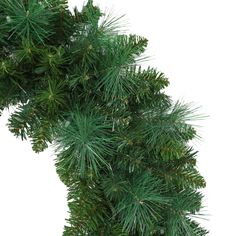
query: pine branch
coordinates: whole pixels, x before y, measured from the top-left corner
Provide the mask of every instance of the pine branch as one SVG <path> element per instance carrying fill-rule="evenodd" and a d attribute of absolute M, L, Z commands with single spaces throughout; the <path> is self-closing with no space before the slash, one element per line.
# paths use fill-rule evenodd
<path fill-rule="evenodd" d="M 23 37 L 29 40 L 38 41 L 44 44 L 44 40 L 52 33 L 50 26 L 50 22 L 52 15 L 42 4 L 36 0 L 29 0 L 25 5 L 23 0 L 5 0 L 1 1 L 1 7 L 2 7 L 6 17 L 10 18 L 5 24 L 10 34 L 8 38 L 10 40 L 13 36 L 18 37 Z"/>
<path fill-rule="evenodd" d="M 113 100 L 121 97 L 135 90 L 134 86 L 135 82 L 130 79 L 127 74 L 129 71 L 129 66 L 134 64 L 137 57 L 141 55 L 144 51 L 144 49 L 147 45 L 147 40 L 144 38 L 132 35 L 128 36 L 124 35 L 118 35 L 118 36 L 111 38 L 107 43 L 104 48 L 104 52 L 99 69 L 100 73 L 99 77 L 102 78 L 97 85 L 97 89 L 104 89 L 105 96 L 105 100 L 108 101 L 111 99 Z M 106 66 L 104 69 L 104 65 Z"/>
<path fill-rule="evenodd" d="M 58 114 L 58 111 L 66 107 L 66 102 L 67 98 L 66 97 L 67 95 L 65 89 L 65 85 L 62 81 L 58 81 L 54 79 L 49 79 L 48 82 L 48 86 L 45 88 L 40 89 L 42 90 L 37 91 L 37 94 L 35 98 L 36 103 L 43 108 L 48 115 L 52 115 Z"/>
<path fill-rule="evenodd" d="M 14 135 L 18 137 L 20 136 L 22 140 L 26 139 L 30 128 L 29 123 L 31 123 L 34 119 L 35 121 L 35 111 L 30 105 L 26 104 L 19 107 L 11 116 L 9 120 L 8 126 L 10 131 L 14 133 Z"/>
<path fill-rule="evenodd" d="M 88 235 L 88 233 L 98 230 L 99 226 L 104 224 L 103 222 L 103 218 L 108 216 L 109 212 L 106 208 L 106 205 L 102 197 L 102 194 L 96 186 L 96 183 L 92 182 L 74 181 L 74 183 L 70 186 L 69 190 L 68 199 L 71 216 L 67 221 L 70 224 L 67 226 L 65 226 L 65 230 L 62 236 L 81 235 Z"/>
<path fill-rule="evenodd" d="M 69 9 L 67 0 L 49 0 L 45 7 L 49 7 L 47 6 L 50 5 L 49 9 L 53 11 L 52 23 L 50 23 L 54 25 L 54 30 L 52 34 L 50 36 L 48 40 L 49 40 L 51 44 L 56 45 L 64 44 L 65 43 L 69 43 L 70 39 L 71 38 L 75 30 L 75 23 L 73 20 L 73 16 Z"/>
<path fill-rule="evenodd" d="M 102 15 L 102 14 L 99 8 L 93 4 L 93 0 L 88 0 L 86 5 L 83 8 L 81 13 L 82 21 L 83 22 L 88 24 L 91 25 L 92 29 L 96 29 L 95 30 L 98 28 L 98 24 L 99 20 Z"/>
<path fill-rule="evenodd" d="M 38 51 L 33 42 L 28 40 L 24 38 L 23 37 L 21 47 L 15 51 L 15 55 L 16 59 L 19 63 L 24 62 L 24 63 L 28 62 L 29 63 L 33 63 L 33 60 Z"/>
<path fill-rule="evenodd" d="M 34 132 L 31 132 L 29 136 L 30 137 L 33 151 L 37 153 L 44 151 L 47 147 L 48 149 L 48 143 L 52 143 L 52 131 L 51 133 L 52 126 L 50 122 L 46 121 L 41 121 L 38 127 L 34 127 Z"/>
<path fill-rule="evenodd" d="M 208 232 L 208 231 L 200 227 L 199 224 L 192 220 L 188 217 L 184 216 L 181 214 L 174 214 L 172 212 L 166 224 L 166 234 L 167 236 L 171 236 L 175 235 L 176 236 L 200 236 L 205 236 Z"/>
<path fill-rule="evenodd" d="M 136 72 L 135 76 L 138 80 L 139 88 L 142 88 L 136 91 L 135 98 L 135 102 L 139 103 L 139 106 L 143 103 L 146 109 L 151 105 L 152 101 L 156 101 L 156 95 L 159 95 L 161 90 L 168 86 L 169 82 L 167 78 L 165 77 L 164 73 L 160 72 L 156 69 L 149 67 L 145 70 L 142 71 L 140 67 L 138 68 L 140 69 Z"/>
<path fill-rule="evenodd" d="M 124 17 L 126 15 L 123 15 L 115 17 L 112 13 L 107 13 L 109 14 L 105 14 L 99 26 L 99 31 L 100 31 L 106 35 L 112 36 L 122 33 L 120 32 L 124 33 L 123 27 L 124 29 L 125 27 L 125 23 L 123 23 Z"/>
<path fill-rule="evenodd" d="M 58 47 L 56 47 L 52 46 L 40 51 L 39 58 L 39 62 L 36 68 L 35 69 L 35 73 L 40 74 L 44 73 L 48 73 L 54 76 L 57 75 L 57 76 L 61 74 L 62 66 L 63 64 L 64 66 L 67 60 L 67 59 L 64 55 L 65 53 L 64 48 L 60 46 Z"/>
<path fill-rule="evenodd" d="M 111 128 L 110 124 L 106 122 L 104 118 L 91 113 L 91 111 L 85 115 L 81 111 L 77 109 L 76 113 L 71 114 L 72 116 L 72 120 L 70 120 L 68 125 L 63 124 L 58 127 L 57 133 L 56 144 L 57 142 L 58 161 L 61 165 L 74 172 L 76 172 L 82 177 L 86 175 L 91 171 L 92 175 L 99 175 L 99 170 L 102 166 L 110 169 L 109 164 L 106 160 L 106 155 L 110 156 L 112 154 L 112 150 L 111 146 L 112 140 L 111 133 L 110 135 Z"/>
<path fill-rule="evenodd" d="M 31 141 L 33 151 L 37 153 L 44 151 L 48 146 L 49 145 L 47 144 L 52 142 L 52 133 L 51 131 L 52 125 L 48 120 L 44 120 L 40 119 L 39 110 L 35 107 L 31 105 L 33 104 L 27 103 L 29 104 L 24 104 L 18 107 L 17 109 L 11 116 L 8 123 L 9 130 L 16 136 L 21 138 L 23 140 L 29 138 Z"/>
<path fill-rule="evenodd" d="M 129 189 L 126 195 L 123 196 L 119 202 L 117 208 L 117 213 L 123 225 L 123 229 L 128 233 L 133 234 L 138 233 L 141 235 L 146 235 L 150 234 L 150 230 L 155 222 L 161 217 L 159 213 L 161 210 L 169 201 L 164 195 L 164 188 L 163 183 L 159 180 L 147 174 L 138 176 L 134 175 L 130 183 Z"/>
<path fill-rule="evenodd" d="M 193 126 L 187 123 L 188 118 L 189 115 L 193 116 L 193 111 L 190 110 L 188 106 L 179 104 L 178 101 L 174 106 L 164 111 L 157 109 L 152 109 L 143 113 L 144 121 L 140 127 L 140 134 L 145 140 L 146 144 L 155 149 L 157 153 L 161 152 L 161 156 L 166 160 L 175 158 L 179 158 L 182 154 L 184 146 L 188 141 L 193 139 L 197 137 L 196 132 Z"/>
<path fill-rule="evenodd" d="M 204 188 L 206 187 L 206 183 L 204 179 L 196 169 L 197 168 L 192 168 L 189 167 L 185 168 L 177 168 L 179 169 L 173 168 L 173 170 L 171 171 L 166 173 L 165 175 L 166 181 L 177 186 L 182 187 L 180 188 L 190 187 L 198 189 L 199 188 Z"/>
<path fill-rule="evenodd" d="M 189 214 L 194 214 L 200 211 L 201 209 L 201 205 L 202 199 L 203 197 L 201 193 L 196 191 L 189 188 L 185 188 L 176 194 L 173 198 L 171 207 L 176 211 L 183 211 Z"/>

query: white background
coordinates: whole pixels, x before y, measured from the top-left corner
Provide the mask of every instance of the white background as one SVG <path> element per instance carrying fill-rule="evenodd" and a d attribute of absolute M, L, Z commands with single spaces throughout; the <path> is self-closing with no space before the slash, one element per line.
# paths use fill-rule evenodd
<path fill-rule="evenodd" d="M 126 14 L 126 18 L 129 23 L 126 27 L 133 33 L 144 36 L 149 39 L 148 55 L 154 56 L 149 64 L 163 71 L 169 79 L 171 84 L 166 91 L 175 99 L 180 98 L 188 102 L 193 101 L 197 105 L 202 106 L 201 112 L 209 116 L 207 120 L 198 122 L 202 127 L 198 130 L 203 140 L 194 144 L 199 151 L 198 164 L 200 170 L 207 182 L 207 188 L 203 191 L 206 196 L 204 202 L 205 207 L 204 211 L 208 216 L 209 220 L 202 223 L 210 230 L 210 236 L 236 236 L 235 223 L 236 201 L 235 183 L 236 179 L 235 164 L 235 148 L 236 120 L 235 103 L 236 99 L 235 84 L 236 72 L 235 68 L 236 58 L 236 4 L 234 0 L 147 0 L 143 1 L 129 0 L 96 0 L 102 9 L 113 9 L 116 15 Z M 66 196 L 66 188 L 60 181 L 55 172 L 53 151 L 49 150 L 39 155 L 33 153 L 29 143 L 17 139 L 6 129 L 7 111 L 0 120 L 0 235 L 7 236 L 43 236 L 58 236 L 62 235 L 64 219 L 67 215 Z M 81 1 L 69 1 L 70 6 L 82 5 Z"/>

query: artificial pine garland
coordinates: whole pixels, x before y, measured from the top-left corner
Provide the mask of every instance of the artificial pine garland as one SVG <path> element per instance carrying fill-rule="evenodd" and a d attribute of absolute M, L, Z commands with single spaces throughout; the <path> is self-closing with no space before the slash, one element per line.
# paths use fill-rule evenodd
<path fill-rule="evenodd" d="M 192 218 L 200 212 L 202 196 L 198 189 L 205 187 L 205 181 L 196 168 L 196 153 L 188 142 L 198 136 L 193 125 L 188 123 L 195 117 L 194 110 L 188 105 L 174 101 L 162 91 L 169 83 L 165 75 L 154 68 L 141 69 L 140 63 L 147 44 L 147 39 L 134 35 L 124 35 L 119 30 L 119 18 L 107 17 L 89 0 L 80 13 L 76 8 L 70 13 L 67 0 L 0 0 L 0 110 L 13 105 L 17 108 L 8 121 L 9 128 L 18 138 L 29 139 L 35 152 L 43 152 L 51 142 L 56 148 L 56 168 L 61 180 L 68 188 L 68 201 L 70 216 L 64 229 L 63 236 L 93 235 L 98 236 L 202 236 L 208 233 Z"/>

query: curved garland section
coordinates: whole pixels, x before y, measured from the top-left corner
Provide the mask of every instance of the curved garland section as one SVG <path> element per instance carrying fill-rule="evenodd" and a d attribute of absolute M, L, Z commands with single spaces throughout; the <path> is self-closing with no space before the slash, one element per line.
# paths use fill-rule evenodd
<path fill-rule="evenodd" d="M 187 104 L 173 101 L 163 90 L 170 84 L 164 74 L 151 67 L 144 69 L 140 66 L 147 43 L 147 39 L 139 36 L 122 34 L 119 30 L 120 17 L 107 16 L 90 0 L 84 6 L 80 13 L 76 7 L 73 12 L 69 12 L 67 0 L 1 0 L 0 5 L 0 110 L 12 106 L 16 107 L 15 112 L 11 115 L 8 125 L 11 132 L 22 139 L 30 139 L 34 152 L 43 152 L 51 142 L 55 147 L 57 172 L 63 182 L 68 188 L 68 201 L 70 216 L 64 229 L 63 236 L 93 235 L 98 236 L 149 236 L 203 236 L 208 233 L 192 218 L 200 212 L 202 196 L 198 189 L 205 187 L 205 181 L 196 168 L 196 151 L 189 145 L 189 141 L 198 137 L 195 128 L 188 122 L 198 118 L 194 109 Z"/>

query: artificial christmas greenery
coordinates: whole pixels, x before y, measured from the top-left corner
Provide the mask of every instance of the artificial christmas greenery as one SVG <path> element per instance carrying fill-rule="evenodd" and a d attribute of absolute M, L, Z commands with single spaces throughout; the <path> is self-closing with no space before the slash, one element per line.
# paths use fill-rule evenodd
<path fill-rule="evenodd" d="M 64 236 L 92 235 L 97 236 L 150 236 L 202 236 L 208 234 L 193 218 L 200 213 L 202 196 L 198 189 L 205 187 L 205 181 L 196 168 L 196 153 L 188 142 L 198 136 L 193 125 L 189 123 L 195 116 L 194 109 L 180 102 L 174 102 L 162 90 L 168 86 L 168 81 L 164 74 L 151 67 L 144 69 L 140 66 L 147 43 L 147 39 L 134 35 L 125 35 L 119 31 L 119 18 L 104 15 L 96 5 L 90 0 L 84 6 L 80 13 L 76 7 L 71 13 L 66 0 L 0 0 L 0 110 L 13 105 L 17 108 L 8 121 L 9 129 L 19 138 L 30 139 L 34 152 L 42 152 L 51 143 L 55 144 L 57 173 L 68 188 L 68 201 L 70 216 L 64 229 Z"/>

